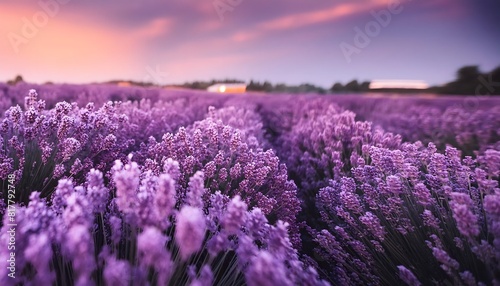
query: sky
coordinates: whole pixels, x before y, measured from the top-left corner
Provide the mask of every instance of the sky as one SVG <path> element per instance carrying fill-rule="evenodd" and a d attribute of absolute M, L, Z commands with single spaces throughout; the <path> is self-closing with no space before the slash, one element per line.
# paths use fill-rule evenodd
<path fill-rule="evenodd" d="M 188 81 L 232 78 L 290 84 L 310 83 L 329 88 L 336 81 L 344 83 L 356 79 L 360 81 L 380 79 L 422 80 L 432 85 L 438 85 L 453 80 L 457 69 L 465 65 L 478 65 L 482 71 L 489 71 L 500 65 L 500 18 L 495 16 L 500 10 L 500 1 L 496 0 L 281 0 L 154 0 L 134 1 L 112 0 L 49 0 L 27 1 L 0 0 L 0 81 L 12 80 L 18 73 L 28 82 L 85 83 L 122 79 L 154 82 L 160 84 L 180 83 Z"/>

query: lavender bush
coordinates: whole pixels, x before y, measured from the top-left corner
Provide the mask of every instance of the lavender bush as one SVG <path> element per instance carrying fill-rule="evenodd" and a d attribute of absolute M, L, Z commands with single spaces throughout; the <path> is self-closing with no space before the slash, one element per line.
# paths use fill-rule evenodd
<path fill-rule="evenodd" d="M 166 133 L 159 143 L 152 137 L 142 154 L 144 162 L 153 172 L 157 172 L 164 162 L 171 159 L 178 161 L 180 166 L 180 173 L 178 183 L 178 190 L 181 196 L 186 196 L 189 189 L 192 185 L 206 186 L 213 193 L 219 190 L 230 196 L 239 195 L 251 207 L 259 207 L 273 221 L 280 219 L 291 224 L 292 236 L 292 241 L 296 246 L 300 245 L 296 216 L 299 211 L 300 203 L 296 195 L 296 187 L 294 183 L 288 180 L 286 166 L 280 163 L 272 150 L 265 151 L 260 147 L 260 143 L 257 138 L 262 137 L 261 131 L 255 128 L 258 124 L 259 119 L 250 113 L 245 113 L 243 118 L 248 120 L 251 125 L 239 128 L 233 127 L 243 124 L 236 120 L 226 119 L 233 114 L 240 115 L 241 112 L 233 108 L 227 108 L 216 111 L 211 107 L 205 120 L 196 122 L 187 129 L 181 127 L 176 134 Z M 203 175 L 197 175 L 197 171 L 203 171 Z M 224 124 L 223 120 L 227 121 L 229 125 Z M 192 175 L 195 179 L 189 180 Z"/>
<path fill-rule="evenodd" d="M 210 194 L 208 203 L 203 200 L 206 190 L 199 184 L 191 183 L 186 199 L 181 202 L 176 188 L 179 171 L 177 162 L 168 160 L 159 176 L 134 162 L 123 163 L 117 160 L 111 172 L 115 187 L 115 197 L 111 198 L 110 191 L 104 184 L 103 174 L 92 168 L 83 185 L 75 185 L 71 179 L 60 179 L 49 204 L 37 191 L 31 194 L 28 206 L 19 208 L 17 215 L 18 227 L 16 234 L 20 238 L 16 245 L 16 267 L 22 275 L 12 280 L 7 275 L 7 266 L 4 260 L 1 274 L 3 285 L 19 283 L 45 285 L 53 283 L 83 285 L 95 284 L 120 285 L 170 284 L 175 285 L 189 283 L 199 285 L 210 285 L 214 282 L 235 285 L 246 283 L 253 285 L 263 285 L 262 280 L 286 285 L 323 285 L 316 271 L 299 260 L 297 251 L 293 248 L 288 236 L 287 223 L 280 221 L 271 226 L 260 208 L 253 208 L 250 212 L 239 196 L 231 198 L 220 193 Z M 0 241 L 8 242 L 8 221 L 5 215 Z M 2 248 L 2 258 L 10 255 Z M 191 181 L 196 181 L 199 173 Z M 280 271 L 270 271 L 271 267 Z"/>
<path fill-rule="evenodd" d="M 38 100 L 36 91 L 31 90 L 25 99 L 24 108 L 17 105 L 9 108 L 5 113 L 0 130 L 2 147 L 0 154 L 0 179 L 5 180 L 10 173 L 16 177 L 16 200 L 25 204 L 28 202 L 29 194 L 33 191 L 39 191 L 42 197 L 49 196 L 53 191 L 58 179 L 65 177 L 74 177 L 78 180 L 93 167 L 104 170 L 109 169 L 111 163 L 122 155 L 131 142 L 127 140 L 119 140 L 115 134 L 122 126 L 127 124 L 127 116 L 116 114 L 114 104 L 110 102 L 97 109 L 92 102 L 82 108 L 64 101 L 57 103 L 53 109 L 47 110 L 43 100 Z"/>
<path fill-rule="evenodd" d="M 0 285 L 410 285 L 495 285 L 500 283 L 500 122 L 494 98 L 470 108 L 457 99 L 290 96 L 216 95 L 190 91 L 115 87 L 110 85 L 33 85 L 22 83 L 14 86 L 0 84 L 0 136 L 0 178 L 3 188 L 0 206 Z M 15 276 L 9 270 L 11 253 L 15 253 Z M 16 238 L 14 250 L 7 247 L 13 234 Z"/>
<path fill-rule="evenodd" d="M 448 147 L 445 154 L 437 153 L 432 142 L 427 149 L 417 142 L 416 144 L 403 144 L 399 150 L 373 147 L 365 148 L 366 152 L 353 169 L 353 176 L 332 180 L 329 186 L 321 189 L 317 197 L 317 205 L 327 228 L 320 231 L 311 230 L 318 244 L 317 253 L 329 262 L 327 267 L 341 284 L 396 284 L 400 278 L 415 285 L 434 283 L 460 285 L 474 285 L 479 282 L 490 284 L 498 277 L 500 254 L 497 241 L 500 234 L 496 229 L 497 216 L 490 203 L 497 200 L 498 192 L 498 168 L 500 164 L 498 151 L 491 150 L 476 160 L 466 157 L 462 163 L 458 150 Z"/>

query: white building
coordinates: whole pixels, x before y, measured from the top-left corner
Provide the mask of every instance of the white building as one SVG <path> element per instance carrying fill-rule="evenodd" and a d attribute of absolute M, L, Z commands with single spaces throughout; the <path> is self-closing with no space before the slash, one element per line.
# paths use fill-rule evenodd
<path fill-rule="evenodd" d="M 242 93 L 246 92 L 246 87 L 248 86 L 244 83 L 221 83 L 219 84 L 215 84 L 207 88 L 207 91 L 211 92 L 220 93 Z"/>
<path fill-rule="evenodd" d="M 418 80 L 372 80 L 369 86 L 370 89 L 425 89 L 429 88 L 429 86 L 426 82 Z"/>

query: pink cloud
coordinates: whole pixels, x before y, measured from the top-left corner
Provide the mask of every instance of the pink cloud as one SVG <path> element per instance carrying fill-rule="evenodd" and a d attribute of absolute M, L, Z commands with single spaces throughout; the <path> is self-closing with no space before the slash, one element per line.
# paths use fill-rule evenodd
<path fill-rule="evenodd" d="M 169 33 L 174 25 L 174 21 L 169 18 L 158 18 L 150 21 L 145 25 L 138 28 L 134 31 L 132 36 L 135 36 L 142 39 L 150 39 L 159 37 Z"/>
<path fill-rule="evenodd" d="M 359 11 L 359 5 L 353 4 L 342 4 L 331 8 L 327 10 L 323 10 L 301 13 L 283 17 L 263 23 L 259 25 L 260 28 L 267 31 L 276 30 L 283 30 L 296 28 L 320 23 L 335 20 L 341 17 L 349 15 L 355 12 Z"/>
<path fill-rule="evenodd" d="M 308 26 L 327 22 L 336 21 L 348 16 L 357 14 L 388 5 L 391 0 L 371 0 L 355 3 L 337 4 L 326 10 L 318 10 L 293 14 L 280 17 L 260 23 L 251 30 L 241 31 L 233 35 L 232 39 L 236 42 L 245 42 L 261 36 L 267 33 L 277 31 L 295 29 Z"/>

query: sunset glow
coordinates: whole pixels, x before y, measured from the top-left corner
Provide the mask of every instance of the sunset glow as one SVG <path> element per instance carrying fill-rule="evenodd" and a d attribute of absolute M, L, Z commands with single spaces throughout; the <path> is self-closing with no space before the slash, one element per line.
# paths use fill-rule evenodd
<path fill-rule="evenodd" d="M 141 80 L 148 76 L 147 67 L 159 66 L 169 75 L 164 81 L 169 83 L 230 77 L 248 81 L 252 79 L 297 84 L 308 82 L 328 87 L 335 81 L 347 82 L 353 79 L 366 80 L 376 78 L 399 78 L 421 79 L 432 85 L 452 80 L 454 69 L 467 64 L 479 64 L 484 71 L 493 68 L 500 60 L 498 37 L 494 37 L 494 27 L 500 26 L 498 20 L 492 13 L 499 5 L 489 0 L 476 4 L 446 0 L 430 2 L 403 1 L 397 2 L 402 13 L 391 15 L 388 23 L 361 49 L 355 46 L 358 29 L 363 32 L 383 14 L 394 1 L 372 0 L 325 2 L 307 2 L 296 0 L 278 0 L 272 3 L 245 0 L 218 12 L 211 1 L 163 2 L 149 0 L 141 2 L 105 1 L 82 1 L 43 0 L 39 2 L 0 1 L 0 15 L 2 19 L 0 47 L 0 80 L 8 80 L 19 74 L 31 82 L 49 81 L 82 83 L 115 79 L 128 80 Z M 348 62 L 340 46 L 344 41 L 355 48 Z"/>

